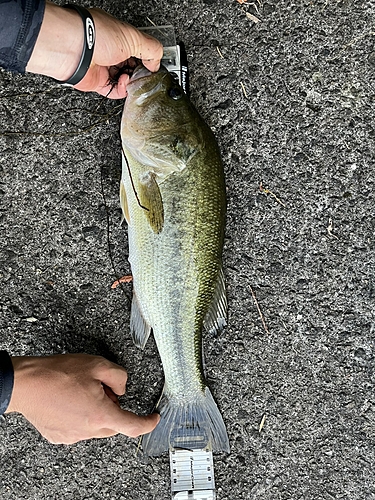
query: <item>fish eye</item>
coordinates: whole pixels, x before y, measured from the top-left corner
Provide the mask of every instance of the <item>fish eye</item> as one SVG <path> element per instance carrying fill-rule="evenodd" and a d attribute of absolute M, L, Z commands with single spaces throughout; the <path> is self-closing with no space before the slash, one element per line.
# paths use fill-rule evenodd
<path fill-rule="evenodd" d="M 170 97 L 174 100 L 179 100 L 182 96 L 183 95 L 182 90 L 178 87 L 173 87 L 169 89 L 168 93 L 169 97 Z"/>

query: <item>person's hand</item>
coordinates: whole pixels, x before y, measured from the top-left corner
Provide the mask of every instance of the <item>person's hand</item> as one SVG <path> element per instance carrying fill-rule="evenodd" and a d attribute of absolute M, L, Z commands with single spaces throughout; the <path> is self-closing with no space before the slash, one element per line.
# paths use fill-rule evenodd
<path fill-rule="evenodd" d="M 137 57 L 151 71 L 158 71 L 163 53 L 163 48 L 161 43 L 152 37 L 141 32 L 132 26 L 116 19 L 100 9 L 89 9 L 95 23 L 96 39 L 92 61 L 86 76 L 74 87 L 82 91 L 94 91 L 113 99 L 124 98 L 127 94 L 126 87 L 130 77 L 125 74 L 121 75 L 116 85 L 112 89 L 111 82 L 116 73 L 116 66 L 120 66 L 130 58 Z M 46 2 L 44 18 L 34 49 L 26 68 L 28 72 L 46 75 L 61 81 L 66 81 L 71 77 L 77 68 L 82 54 L 84 37 L 84 29 L 81 17 L 75 10 L 60 7 L 50 2 Z"/>
<path fill-rule="evenodd" d="M 85 91 L 95 91 L 100 94 L 114 99 L 119 98 L 124 98 L 126 95 L 126 87 L 130 77 L 126 74 L 122 74 L 110 93 L 111 86 L 107 85 L 116 72 L 116 67 L 131 57 L 135 57 L 142 60 L 143 65 L 153 72 L 157 71 L 160 66 L 160 60 L 163 54 L 163 49 L 161 43 L 130 25 L 119 21 L 100 9 L 89 9 L 94 20 L 96 31 L 96 39 L 93 57 L 91 65 L 84 78 L 75 86 L 78 90 Z"/>
<path fill-rule="evenodd" d="M 72 444 L 82 440 L 108 437 L 119 433 L 134 437 L 151 432 L 156 427 L 160 418 L 158 414 L 142 416 L 121 409 L 117 397 L 125 393 L 127 374 L 123 368 L 101 357 L 82 354 L 68 354 L 43 357 L 12 357 L 15 378 L 13 391 L 10 403 L 6 413 L 19 412 L 50 442 L 56 444 Z"/>

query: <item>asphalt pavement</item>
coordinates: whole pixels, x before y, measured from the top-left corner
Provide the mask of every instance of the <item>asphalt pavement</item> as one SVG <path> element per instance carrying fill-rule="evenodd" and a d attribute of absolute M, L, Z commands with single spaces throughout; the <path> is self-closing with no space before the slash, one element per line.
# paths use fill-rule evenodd
<path fill-rule="evenodd" d="M 375 403 L 374 386 L 375 312 L 374 195 L 375 1 L 273 0 L 243 4 L 235 0 L 117 2 L 108 0 L 84 5 L 104 8 L 110 13 L 137 26 L 173 24 L 178 39 L 185 42 L 190 67 L 191 99 L 216 134 L 224 162 L 228 199 L 224 265 L 229 305 L 228 327 L 217 337 L 205 336 L 204 347 L 208 381 L 228 429 L 232 453 L 215 455 L 215 475 L 219 500 L 375 500 Z M 143 352 L 133 346 L 129 333 L 131 283 L 115 290 L 110 287 L 117 276 L 129 274 L 126 227 L 122 225 L 117 191 L 121 172 L 120 122 L 123 103 L 62 87 L 47 78 L 0 72 L 0 346 L 17 355 L 81 352 L 103 355 L 127 368 L 129 375 L 128 393 L 121 404 L 135 412 L 150 412 L 162 388 L 162 370 L 153 338 Z M 0 426 L 0 500 L 135 500 L 168 499 L 170 495 L 169 460 L 167 455 L 146 462 L 136 457 L 137 441 L 123 436 L 65 446 L 50 445 L 20 416 L 12 414 Z"/>

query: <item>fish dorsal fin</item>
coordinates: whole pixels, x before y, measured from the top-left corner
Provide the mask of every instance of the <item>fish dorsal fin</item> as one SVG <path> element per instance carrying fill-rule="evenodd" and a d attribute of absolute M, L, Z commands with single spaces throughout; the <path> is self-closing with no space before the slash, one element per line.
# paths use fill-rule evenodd
<path fill-rule="evenodd" d="M 128 225 L 129 225 L 130 220 L 128 206 L 126 193 L 124 185 L 122 181 L 120 183 L 120 203 L 122 210 L 123 215 Z"/>
<path fill-rule="evenodd" d="M 139 180 L 138 189 L 139 200 L 145 212 L 146 216 L 153 231 L 157 234 L 161 232 L 164 224 L 164 210 L 162 198 L 158 184 L 156 180 L 156 174 L 149 171 L 144 173 L 143 173 Z"/>
<path fill-rule="evenodd" d="M 131 308 L 130 327 L 130 331 L 134 344 L 142 349 L 144 349 L 151 331 L 150 325 L 146 322 L 140 309 L 139 303 L 135 293 L 133 293 L 133 296 Z"/>
<path fill-rule="evenodd" d="M 225 290 L 224 275 L 221 267 L 219 272 L 213 297 L 209 310 L 208 310 L 203 322 L 205 330 L 210 333 L 214 335 L 220 331 L 226 326 L 227 312 L 227 299 Z"/>

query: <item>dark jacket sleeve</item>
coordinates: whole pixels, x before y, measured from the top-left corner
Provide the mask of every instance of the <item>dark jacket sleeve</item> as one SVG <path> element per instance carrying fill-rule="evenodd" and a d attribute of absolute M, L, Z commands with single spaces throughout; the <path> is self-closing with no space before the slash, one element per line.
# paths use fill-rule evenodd
<path fill-rule="evenodd" d="M 6 411 L 9 405 L 13 389 L 14 380 L 14 376 L 13 365 L 10 357 L 7 351 L 0 351 L 0 417 Z"/>
<path fill-rule="evenodd" d="M 11 71 L 23 73 L 30 58 L 37 38 L 39 33 L 43 18 L 45 5 L 45 0 L 0 0 L 0 66 Z"/>

